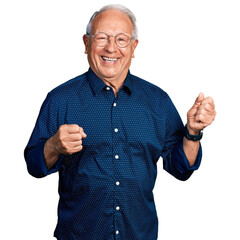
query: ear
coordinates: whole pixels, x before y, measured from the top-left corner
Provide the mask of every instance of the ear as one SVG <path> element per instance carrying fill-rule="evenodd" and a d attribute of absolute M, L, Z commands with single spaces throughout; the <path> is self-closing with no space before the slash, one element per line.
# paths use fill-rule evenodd
<path fill-rule="evenodd" d="M 134 53 L 139 41 L 137 40 L 139 39 L 135 39 L 132 46 L 132 58 L 136 57 L 135 56 Z"/>
<path fill-rule="evenodd" d="M 85 52 L 83 53 L 87 54 L 88 52 L 89 42 L 89 38 L 87 34 L 84 34 L 83 36 L 83 40 L 85 47 Z"/>

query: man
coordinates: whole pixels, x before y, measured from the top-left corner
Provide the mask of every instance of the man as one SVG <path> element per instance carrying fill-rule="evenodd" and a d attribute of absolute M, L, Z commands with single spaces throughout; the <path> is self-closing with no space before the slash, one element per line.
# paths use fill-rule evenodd
<path fill-rule="evenodd" d="M 87 28 L 87 33 L 83 37 L 84 44 L 90 67 L 88 72 L 65 83 L 51 91 L 48 95 L 42 106 L 37 122 L 25 151 L 25 157 L 29 173 L 36 177 L 43 177 L 54 172 L 59 171 L 59 191 L 58 222 L 54 235 L 58 240 L 92 240 L 96 239 L 157 240 L 158 221 L 152 192 L 157 174 L 157 161 L 162 156 L 164 164 L 164 169 L 180 180 L 187 180 L 200 164 L 202 152 L 199 140 L 202 136 L 201 130 L 213 122 L 215 115 L 214 104 L 212 98 L 204 98 L 202 92 L 197 98 L 193 106 L 187 114 L 187 123 L 185 128 L 177 111 L 167 94 L 157 86 L 130 74 L 129 70 L 134 53 L 138 43 L 135 18 L 131 11 L 120 5 L 111 5 L 103 8 L 91 18 Z"/>

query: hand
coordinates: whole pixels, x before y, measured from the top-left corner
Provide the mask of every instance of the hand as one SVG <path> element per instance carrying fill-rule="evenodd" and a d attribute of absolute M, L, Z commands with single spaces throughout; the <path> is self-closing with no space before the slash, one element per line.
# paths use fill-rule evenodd
<path fill-rule="evenodd" d="M 204 94 L 200 93 L 195 102 L 192 108 L 188 111 L 187 116 L 187 124 L 188 130 L 191 135 L 198 135 L 200 131 L 201 130 L 208 126 L 214 121 L 216 114 L 214 103 L 213 99 L 210 97 L 204 98 Z"/>
<path fill-rule="evenodd" d="M 79 125 L 73 124 L 69 125 L 65 124 L 60 126 L 56 134 L 51 138 L 50 139 L 53 147 L 58 154 L 61 154 L 70 155 L 77 152 L 81 151 L 83 147 L 82 144 L 82 138 L 86 138 L 87 136 L 84 132 L 82 127 L 77 126 Z"/>

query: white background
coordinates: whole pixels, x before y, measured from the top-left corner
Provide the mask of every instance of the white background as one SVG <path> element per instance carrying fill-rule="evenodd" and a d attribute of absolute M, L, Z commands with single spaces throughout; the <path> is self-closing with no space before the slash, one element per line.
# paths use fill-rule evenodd
<path fill-rule="evenodd" d="M 41 105 L 48 92 L 58 85 L 86 71 L 88 67 L 82 39 L 88 21 L 93 12 L 108 3 L 121 3 L 130 8 L 136 15 L 139 31 L 139 44 L 131 68 L 131 72 L 159 86 L 169 93 L 185 123 L 186 121 L 186 112 L 192 105 L 200 91 L 214 98 L 217 112 L 217 116 L 213 125 L 204 130 L 203 147 L 203 157 L 201 166 L 187 182 L 180 182 L 162 170 L 162 162 L 158 163 L 158 177 L 154 191 L 159 220 L 159 240 L 167 240 L 240 239 L 240 194 L 239 117 L 239 104 L 240 56 L 240 12 L 239 1 L 229 0 L 196 0 L 131 1 L 127 0 L 111 1 L 91 0 L 85 1 L 69 0 L 9 1 L 0 2 L 0 66 L 1 92 L 0 96 L 1 112 L 0 124 L 1 132 L 0 216 L 1 222 L 0 239 L 48 240 L 53 239 L 52 235 L 57 221 L 57 208 L 58 196 L 57 191 L 58 175 L 54 174 L 42 179 L 36 179 L 28 175 L 23 155 L 23 151 L 32 131 Z"/>

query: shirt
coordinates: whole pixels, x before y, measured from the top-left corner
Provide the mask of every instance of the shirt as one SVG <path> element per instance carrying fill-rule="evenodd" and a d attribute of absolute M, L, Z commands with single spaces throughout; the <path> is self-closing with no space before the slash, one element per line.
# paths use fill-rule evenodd
<path fill-rule="evenodd" d="M 153 84 L 133 75 L 129 71 L 124 83 L 115 98 L 113 89 L 98 78 L 90 68 L 87 72 L 61 85 L 49 92 L 42 106 L 34 129 L 25 151 L 25 157 L 29 174 L 39 178 L 58 171 L 59 175 L 59 191 L 58 222 L 53 236 L 60 240 L 156 240 L 158 232 L 158 219 L 154 201 L 153 190 L 157 174 L 157 160 L 162 156 L 164 169 L 180 180 L 187 180 L 200 164 L 202 152 L 201 146 L 194 166 L 190 167 L 189 163 L 183 151 L 183 144 L 184 126 L 178 113 L 167 93 Z M 53 167 L 49 171 L 45 164 L 43 150 L 45 142 L 54 135 L 62 124 L 78 124 L 88 136 L 83 141 L 83 148 L 80 152 L 70 155 L 62 155 Z"/>

